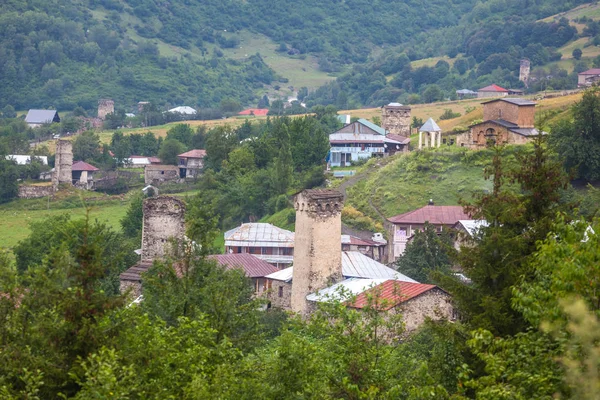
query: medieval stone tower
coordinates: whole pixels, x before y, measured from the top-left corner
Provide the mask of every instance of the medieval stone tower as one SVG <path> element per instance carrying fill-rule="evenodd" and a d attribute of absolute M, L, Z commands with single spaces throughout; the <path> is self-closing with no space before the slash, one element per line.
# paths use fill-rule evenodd
<path fill-rule="evenodd" d="M 390 103 L 382 108 L 382 127 L 390 134 L 400 135 L 406 137 L 410 137 L 411 112 L 411 108 L 408 106 L 404 106 L 399 103 Z"/>
<path fill-rule="evenodd" d="M 306 315 L 309 311 L 306 296 L 330 285 L 342 279 L 341 250 L 341 211 L 343 207 L 343 197 L 340 192 L 333 190 L 304 190 L 295 198 L 296 220 L 293 273 L 291 299 L 291 310 Z"/>
<path fill-rule="evenodd" d="M 72 184 L 72 167 L 73 161 L 72 142 L 67 140 L 58 140 L 56 144 L 55 169 L 52 175 L 52 182 L 55 187 L 61 184 Z"/>
<path fill-rule="evenodd" d="M 530 61 L 527 59 L 522 59 L 520 62 L 520 67 L 519 80 L 525 83 L 525 86 L 528 87 L 528 83 L 530 74 Z"/>
<path fill-rule="evenodd" d="M 160 196 L 145 199 L 143 205 L 142 251 L 141 261 L 151 262 L 155 259 L 163 258 L 167 254 L 170 243 L 168 239 L 173 239 L 177 241 L 183 240 L 185 232 L 185 204 L 180 200 L 176 198 L 168 196 Z"/>
<path fill-rule="evenodd" d="M 107 114 L 114 113 L 114 101 L 109 99 L 100 99 L 98 102 L 98 112 L 97 114 L 100 119 L 104 120 Z"/>

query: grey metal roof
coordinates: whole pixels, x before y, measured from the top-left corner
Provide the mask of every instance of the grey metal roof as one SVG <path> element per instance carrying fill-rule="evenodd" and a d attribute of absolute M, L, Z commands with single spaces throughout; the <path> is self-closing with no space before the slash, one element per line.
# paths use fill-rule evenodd
<path fill-rule="evenodd" d="M 501 119 L 498 119 L 491 121 L 508 128 L 514 128 L 518 127 L 518 125 L 509 121 Z"/>
<path fill-rule="evenodd" d="M 485 220 L 459 220 L 456 224 L 462 226 L 465 231 L 470 235 L 468 236 L 474 236 L 482 227 L 486 227 L 490 224 Z"/>
<path fill-rule="evenodd" d="M 523 106 L 528 105 L 536 105 L 537 103 L 527 99 L 519 98 L 501 98 L 499 99 L 495 99 L 483 102 L 480 104 L 485 104 L 493 102 L 500 101 L 508 102 L 512 104 Z"/>
<path fill-rule="evenodd" d="M 38 124 L 51 123 L 54 119 L 57 113 L 57 110 L 40 110 L 32 109 L 29 110 L 25 119 L 25 122 Z"/>
<path fill-rule="evenodd" d="M 242 245 L 246 246 L 269 247 L 294 247 L 294 233 L 277 227 L 271 224 L 265 223 L 245 223 L 238 227 L 227 231 L 224 236 L 226 246 L 238 246 Z"/>
<path fill-rule="evenodd" d="M 538 136 L 540 133 L 536 128 L 511 128 L 510 131 L 519 134 L 523 136 Z M 543 131 L 540 134 L 545 135 L 548 133 Z"/>
<path fill-rule="evenodd" d="M 372 279 L 350 278 L 342 281 L 331 286 L 321 290 L 316 293 L 309 294 L 306 299 L 310 301 L 316 301 L 321 302 L 335 300 L 344 301 L 369 289 L 379 285 L 388 279 Z"/>
<path fill-rule="evenodd" d="M 392 102 L 387 105 L 389 106 L 395 106 L 393 107 L 404 106 L 400 103 L 396 102 Z"/>
<path fill-rule="evenodd" d="M 364 125 L 380 134 L 385 136 L 386 132 L 383 128 L 365 119 L 360 118 L 357 122 L 362 123 L 360 124 Z"/>
<path fill-rule="evenodd" d="M 443 131 L 441 129 L 432 118 L 429 118 L 425 123 L 419 130 L 421 132 L 439 132 Z"/>
<path fill-rule="evenodd" d="M 477 93 L 477 92 L 467 89 L 462 89 L 455 92 L 458 94 L 469 94 L 476 95 Z"/>

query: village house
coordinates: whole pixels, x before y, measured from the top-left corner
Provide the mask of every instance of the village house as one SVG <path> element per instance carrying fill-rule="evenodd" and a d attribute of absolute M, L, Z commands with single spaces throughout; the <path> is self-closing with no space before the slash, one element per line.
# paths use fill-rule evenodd
<path fill-rule="evenodd" d="M 342 251 L 356 251 L 376 261 L 383 261 L 386 256 L 387 241 L 383 237 L 381 233 L 375 233 L 371 240 L 365 239 L 350 235 L 341 235 Z"/>
<path fill-rule="evenodd" d="M 459 220 L 465 220 L 470 219 L 461 206 L 436 206 L 430 200 L 430 204 L 422 208 L 388 218 L 387 223 L 389 233 L 390 243 L 388 247 L 388 263 L 395 262 L 405 251 L 407 244 L 415 233 L 422 230 L 425 224 L 428 223 L 432 225 L 440 232 L 444 229 L 452 228 Z"/>
<path fill-rule="evenodd" d="M 99 169 L 83 161 L 76 161 L 71 165 L 72 181 L 73 185 L 86 190 L 91 190 L 94 186 L 94 173 L 100 170 Z"/>
<path fill-rule="evenodd" d="M 494 84 L 487 86 L 478 90 L 477 93 L 477 97 L 480 98 L 503 97 L 508 96 L 509 94 L 509 90 Z"/>
<path fill-rule="evenodd" d="M 455 241 L 454 246 L 456 250 L 460 250 L 461 246 L 467 245 L 468 239 L 476 237 L 479 233 L 481 229 L 488 226 L 487 221 L 483 220 L 460 220 L 453 226 L 453 230 L 457 233 Z"/>
<path fill-rule="evenodd" d="M 145 156 L 131 155 L 131 156 L 123 160 L 124 167 L 129 168 L 137 168 L 144 167 L 148 165 L 160 165 L 161 161 L 159 158 L 151 156 Z"/>
<path fill-rule="evenodd" d="M 178 155 L 178 159 L 179 173 L 181 178 L 194 178 L 199 176 L 204 165 L 204 160 L 203 160 L 206 155 L 206 150 L 200 149 L 195 149 Z"/>
<path fill-rule="evenodd" d="M 483 103 L 483 122 L 471 126 L 470 131 L 457 136 L 456 140 L 456 144 L 463 147 L 478 148 L 483 148 L 490 145 L 511 144 L 523 144 L 529 142 L 541 133 L 534 127 L 535 119 L 535 102 L 526 99 L 518 98 L 501 98 L 487 101 Z"/>
<path fill-rule="evenodd" d="M 144 181 L 146 185 L 152 185 L 157 186 L 163 183 L 168 182 L 178 182 L 180 179 L 179 171 L 179 167 L 171 165 L 162 165 L 160 164 L 156 165 L 152 164 L 150 165 L 146 165 L 144 169 Z"/>
<path fill-rule="evenodd" d="M 39 127 L 45 124 L 58 123 L 60 122 L 60 118 L 56 110 L 44 110 L 30 109 L 26 116 L 25 121 L 30 128 L 34 128 Z"/>
<path fill-rule="evenodd" d="M 594 68 L 578 73 L 578 87 L 588 87 L 593 85 L 600 81 L 600 68 Z"/>
<path fill-rule="evenodd" d="M 384 129 L 365 119 L 360 119 L 345 126 L 339 130 L 329 135 L 330 148 L 329 159 L 329 163 L 331 167 L 342 167 L 352 165 L 352 163 L 361 160 L 368 159 L 372 157 L 383 157 L 395 154 L 397 152 L 407 152 L 410 141 L 410 138 L 399 135 L 390 134 Z"/>
<path fill-rule="evenodd" d="M 184 116 L 191 115 L 196 115 L 197 111 L 193 108 L 188 106 L 179 106 L 174 108 L 167 110 L 169 111 L 167 112 L 180 114 Z"/>
<path fill-rule="evenodd" d="M 391 301 L 392 306 L 381 311 L 402 307 L 403 321 L 409 331 L 415 329 L 428 318 L 435 320 L 453 319 L 453 310 L 449 295 L 435 286 L 422 284 L 356 251 L 339 251 L 341 232 L 341 210 L 343 206 L 343 198 L 341 193 L 331 190 L 305 190 L 295 198 L 296 218 L 296 242 L 293 266 L 266 276 L 270 306 L 292 311 L 304 315 L 310 314 L 315 308 L 318 302 L 337 300 L 344 301 L 348 307 L 363 309 L 367 304 L 367 298 L 375 289 L 380 299 Z"/>

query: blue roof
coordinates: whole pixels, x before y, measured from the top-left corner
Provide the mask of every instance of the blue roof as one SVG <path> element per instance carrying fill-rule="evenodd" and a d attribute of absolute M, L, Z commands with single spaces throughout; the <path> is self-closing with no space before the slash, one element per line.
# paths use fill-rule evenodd
<path fill-rule="evenodd" d="M 358 122 L 376 132 L 381 135 L 385 136 L 386 134 L 386 130 L 381 127 L 365 119 L 360 118 L 357 122 Z"/>

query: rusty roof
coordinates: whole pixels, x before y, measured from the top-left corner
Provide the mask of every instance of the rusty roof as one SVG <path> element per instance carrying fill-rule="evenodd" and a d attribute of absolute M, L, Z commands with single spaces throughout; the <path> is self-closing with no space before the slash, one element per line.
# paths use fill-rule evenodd
<path fill-rule="evenodd" d="M 147 271 L 152 266 L 152 262 L 145 261 L 141 261 L 136 264 L 120 274 L 120 280 L 132 281 L 139 282 L 141 281 L 141 275 Z"/>
<path fill-rule="evenodd" d="M 234 269 L 238 268 L 244 271 L 246 276 L 250 278 L 260 278 L 278 271 L 279 269 L 265 261 L 251 254 L 243 253 L 241 254 L 225 254 L 211 255 L 207 258 L 215 260 L 221 265 L 229 269 Z"/>
<path fill-rule="evenodd" d="M 423 224 L 427 222 L 434 224 L 454 225 L 460 220 L 466 220 L 471 219 L 469 215 L 464 212 L 462 206 L 445 206 L 427 205 L 427 206 L 402 214 L 387 219 L 394 224 L 405 223 Z"/>
<path fill-rule="evenodd" d="M 579 75 L 600 75 L 600 68 L 593 68 L 579 73 Z"/>
<path fill-rule="evenodd" d="M 72 164 L 72 171 L 88 171 L 92 172 L 95 171 L 99 171 L 99 169 L 83 161 L 77 161 Z"/>
<path fill-rule="evenodd" d="M 206 150 L 202 149 L 195 149 L 178 155 L 178 157 L 191 158 L 204 158 L 206 155 Z"/>
<path fill-rule="evenodd" d="M 388 280 L 357 295 L 353 302 L 349 303 L 348 306 L 361 309 L 366 307 L 371 304 L 374 299 L 376 302 L 375 306 L 379 309 L 385 311 L 416 297 L 437 287 L 434 285 L 401 281 Z"/>

